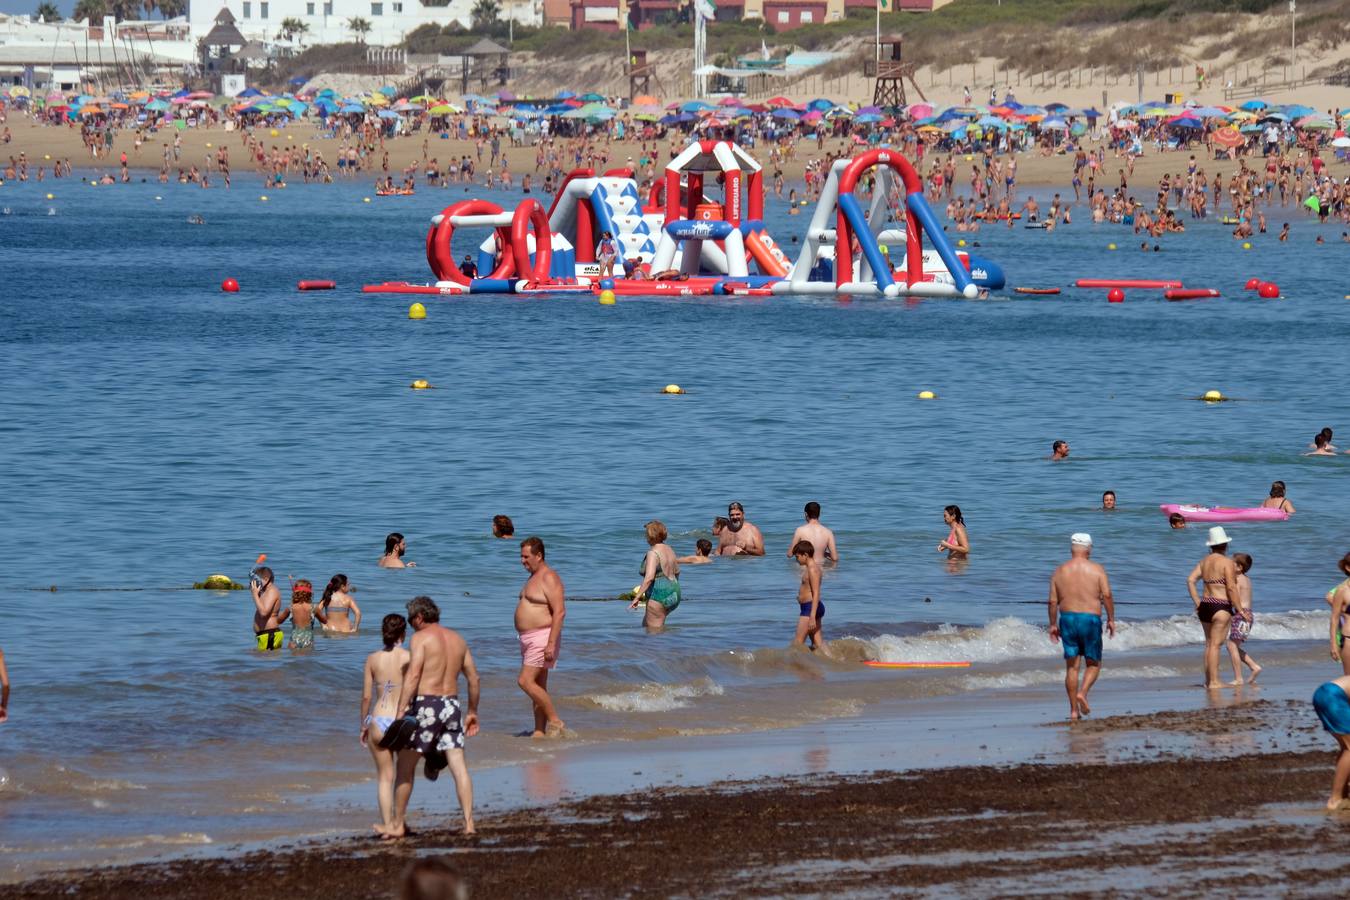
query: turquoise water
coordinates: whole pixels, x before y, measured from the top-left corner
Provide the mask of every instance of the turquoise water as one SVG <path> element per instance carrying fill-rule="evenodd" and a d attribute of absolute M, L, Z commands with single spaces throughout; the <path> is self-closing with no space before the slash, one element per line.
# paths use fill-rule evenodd
<path fill-rule="evenodd" d="M 1317 639 L 1345 540 L 1350 458 L 1301 458 L 1316 429 L 1330 424 L 1350 447 L 1339 362 L 1350 327 L 1346 244 L 1297 214 L 1292 245 L 1264 236 L 1244 253 L 1218 224 L 1203 224 L 1146 255 L 1123 227 L 1079 223 L 1057 232 L 994 229 L 966 237 L 1006 269 L 1011 285 L 1061 286 L 1078 277 L 1172 277 L 1225 291 L 1224 300 L 1168 304 L 1149 291 L 1108 306 L 1103 291 L 1066 290 L 1060 297 L 918 302 L 792 298 L 621 299 L 479 296 L 429 301 L 427 321 L 406 319 L 407 298 L 359 294 L 360 283 L 429 279 L 422 244 L 427 219 L 463 189 L 362 203 L 370 189 L 352 185 L 223 191 L 154 184 L 101 189 L 55 182 L 0 187 L 1 473 L 0 529 L 13 561 L 1 579 L 0 638 L 15 686 L 11 723 L 0 728 L 6 782 L 0 846 L 21 857 L 35 841 L 105 834 L 113 818 L 132 834 L 244 832 L 267 818 L 258 800 L 366 776 L 370 760 L 355 742 L 361 658 L 378 644 L 378 618 L 422 592 L 441 602 L 444 622 L 465 632 L 486 677 L 478 761 L 517 760 L 530 710 L 517 688 L 512 612 L 522 576 L 515 543 L 490 538 L 491 516 L 511 514 L 519 535 L 540 534 L 571 598 L 555 692 L 577 740 L 636 739 L 698 729 L 747 730 L 855 713 L 888 685 L 851 662 L 822 666 L 784 651 L 794 627 L 797 568 L 783 553 L 807 499 L 821 502 L 844 562 L 825 579 L 826 632 L 848 657 L 920 658 L 938 651 L 973 659 L 993 673 L 1055 657 L 1042 634 L 1046 580 L 1073 531 L 1090 530 L 1135 638 L 1112 652 L 1146 654 L 1199 641 L 1183 579 L 1203 551 L 1203 530 L 1168 531 L 1159 502 L 1259 505 L 1273 479 L 1284 479 L 1299 513 L 1287 524 L 1229 526 L 1235 549 L 1252 553 L 1258 615 L 1275 614 L 1266 638 Z M 260 551 L 278 572 L 324 584 L 334 571 L 350 575 L 367 624 L 358 638 L 325 639 L 308 655 L 252 653 L 249 595 L 182 590 L 214 571 L 243 580 Z M 685 600 L 663 635 L 647 637 L 616 595 L 636 584 L 646 520 L 660 517 L 683 554 L 734 499 L 765 532 L 769 557 L 686 569 Z M 968 566 L 951 570 L 936 549 L 947 503 L 963 508 L 974 550 Z M 416 570 L 376 569 L 385 533 L 404 532 Z M 770 229 L 787 251 L 808 220 L 769 202 Z M 1249 276 L 1277 280 L 1287 299 L 1260 302 L 1240 289 Z M 334 278 L 337 292 L 298 294 L 300 278 Z M 1239 401 L 1208 405 L 1190 399 L 1213 387 Z M 1046 461 L 1055 438 L 1071 442 L 1069 462 Z M 1098 510 L 1105 488 L 1118 492 L 1120 510 Z M 243 285 L 237 296 L 217 290 L 227 275 Z M 437 390 L 409 391 L 413 378 L 428 378 Z M 688 394 L 659 395 L 673 381 Z"/>

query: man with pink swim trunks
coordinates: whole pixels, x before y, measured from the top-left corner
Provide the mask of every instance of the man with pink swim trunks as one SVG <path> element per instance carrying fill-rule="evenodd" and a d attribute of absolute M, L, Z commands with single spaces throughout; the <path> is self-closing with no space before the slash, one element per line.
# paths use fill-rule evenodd
<path fill-rule="evenodd" d="M 558 716 L 547 690 L 549 670 L 555 667 L 559 655 L 563 620 L 565 615 L 564 586 L 559 576 L 545 561 L 545 549 L 543 541 L 535 535 L 521 542 L 520 561 L 530 575 L 520 593 L 515 613 L 515 626 L 519 636 L 522 664 L 517 683 L 532 701 L 534 714 L 533 738 L 561 737 L 565 726 Z"/>

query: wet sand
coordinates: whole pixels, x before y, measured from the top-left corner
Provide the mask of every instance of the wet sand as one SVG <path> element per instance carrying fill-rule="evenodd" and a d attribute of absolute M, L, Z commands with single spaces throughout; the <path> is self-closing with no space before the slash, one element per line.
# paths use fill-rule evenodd
<path fill-rule="evenodd" d="M 459 869 L 475 897 L 633 895 L 759 896 L 810 893 L 886 896 L 898 890 L 921 893 L 1099 895 L 1108 888 L 1119 895 L 1325 893 L 1350 883 L 1337 861 L 1348 816 L 1323 810 L 1334 758 L 1327 738 L 1323 750 L 1237 753 L 1218 739 L 1238 732 L 1309 732 L 1306 701 L 1253 701 L 1223 708 L 1094 719 L 1072 729 L 1085 737 L 1131 732 L 1178 735 L 1211 746 L 1207 752 L 1179 752 L 1165 740 L 1145 741 L 1125 759 L 1093 764 L 1028 764 L 725 782 L 702 788 L 662 788 L 584 799 L 482 819 L 477 839 L 437 827 L 391 845 L 360 838 L 277 848 L 235 856 L 89 870 L 12 886 L 5 893 L 13 898 L 84 897 L 393 897 L 401 872 L 413 858 L 444 855 Z"/>

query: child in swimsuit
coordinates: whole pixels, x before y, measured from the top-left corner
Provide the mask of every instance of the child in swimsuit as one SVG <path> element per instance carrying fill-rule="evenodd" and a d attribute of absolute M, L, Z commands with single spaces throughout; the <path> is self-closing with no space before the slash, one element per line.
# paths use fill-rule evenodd
<path fill-rule="evenodd" d="M 1247 683 L 1253 683 L 1262 669 L 1246 652 L 1245 643 L 1249 636 L 1254 619 L 1251 607 L 1251 583 L 1246 574 L 1252 566 L 1252 558 L 1246 553 L 1234 553 L 1233 558 L 1239 573 L 1237 578 L 1235 612 L 1232 617 L 1227 645 L 1234 672 L 1234 681 L 1230 683 L 1237 686 L 1243 683 L 1241 665 L 1246 664 L 1252 671 Z"/>
<path fill-rule="evenodd" d="M 383 649 L 370 654 L 365 661 L 362 710 L 368 711 L 361 723 L 360 740 L 369 749 L 377 771 L 377 797 L 383 828 L 390 828 L 394 809 L 395 753 L 379 746 L 381 738 L 401 712 L 395 708 L 411 654 L 402 645 L 406 630 L 406 620 L 399 614 L 388 614 L 382 621 Z"/>
<path fill-rule="evenodd" d="M 308 580 L 300 579 L 292 585 L 292 599 L 290 607 L 283 611 L 278 619 L 279 625 L 289 617 L 293 623 L 291 640 L 288 645 L 291 650 L 301 650 L 311 648 L 314 642 L 314 621 L 312 598 L 312 585 Z"/>
<path fill-rule="evenodd" d="M 815 547 L 810 541 L 802 540 L 793 545 L 792 554 L 802 568 L 801 583 L 798 594 L 799 616 L 793 644 L 804 646 L 809 638 L 812 651 L 818 651 L 827 656 L 831 655 L 823 635 L 822 622 L 825 610 L 820 594 L 822 571 L 815 559 Z"/>

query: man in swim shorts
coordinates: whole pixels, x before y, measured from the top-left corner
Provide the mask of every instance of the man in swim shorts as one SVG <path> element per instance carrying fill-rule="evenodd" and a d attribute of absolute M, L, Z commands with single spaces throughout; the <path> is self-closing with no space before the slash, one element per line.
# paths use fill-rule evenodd
<path fill-rule="evenodd" d="M 1115 626 L 1113 600 L 1106 569 L 1090 560 L 1092 540 L 1090 535 L 1079 532 L 1071 536 L 1071 559 L 1058 567 L 1051 577 L 1048 603 L 1049 633 L 1052 642 L 1062 641 L 1066 665 L 1065 686 L 1070 706 L 1070 720 L 1076 720 L 1090 713 L 1087 695 L 1100 673 L 1102 650 L 1102 605 L 1107 609 L 1107 633 L 1114 638 Z M 1087 667 L 1080 684 L 1080 667 L 1085 660 Z"/>
<path fill-rule="evenodd" d="M 1350 675 L 1345 675 L 1320 685 L 1312 697 L 1315 711 L 1323 726 L 1337 741 L 1339 753 L 1333 779 L 1332 790 L 1326 807 L 1330 810 L 1335 810 L 1341 807 L 1347 796 L 1347 790 L 1350 785 L 1350 696 L 1346 695 L 1350 688 Z"/>
<path fill-rule="evenodd" d="M 565 726 L 559 717 L 547 690 L 549 673 L 556 665 L 560 649 L 563 621 L 565 614 L 564 586 L 559 576 L 545 561 L 545 546 L 540 538 L 532 536 L 521 542 L 520 556 L 522 565 L 530 574 L 520 593 L 515 613 L 515 625 L 519 638 L 522 662 L 517 684 L 532 701 L 534 716 L 533 738 L 561 737 Z"/>
<path fill-rule="evenodd" d="M 734 501 L 728 506 L 728 528 L 719 534 L 719 555 L 740 555 L 765 556 L 763 537 L 759 529 L 746 520 L 742 504 Z"/>
<path fill-rule="evenodd" d="M 410 658 L 395 707 L 417 721 L 409 745 L 399 751 L 395 784 L 395 811 L 389 828 L 377 824 L 374 831 L 389 839 L 406 835 L 406 815 L 418 762 L 427 759 L 426 774 L 433 781 L 442 766 L 450 768 L 464 819 L 464 834 L 475 833 L 472 811 L 472 786 L 463 751 L 465 737 L 474 737 L 478 731 L 479 680 L 471 653 L 461 635 L 439 624 L 439 608 L 428 596 L 418 596 L 407 604 L 408 622 L 415 632 L 410 642 Z M 457 695 L 458 678 L 463 674 L 468 692 L 467 713 L 463 710 Z"/>
<path fill-rule="evenodd" d="M 281 600 L 281 596 L 274 582 L 274 575 L 270 567 L 262 566 L 255 569 L 250 576 L 250 591 L 255 607 L 253 627 L 256 639 L 256 649 L 262 651 L 281 650 L 285 642 L 279 619 Z"/>

